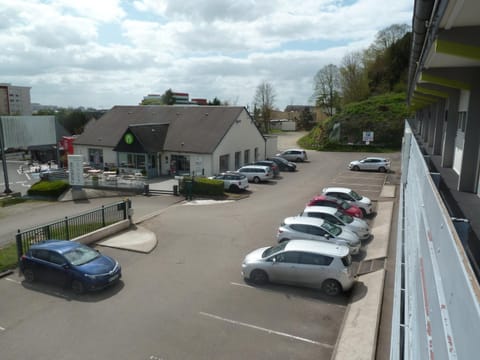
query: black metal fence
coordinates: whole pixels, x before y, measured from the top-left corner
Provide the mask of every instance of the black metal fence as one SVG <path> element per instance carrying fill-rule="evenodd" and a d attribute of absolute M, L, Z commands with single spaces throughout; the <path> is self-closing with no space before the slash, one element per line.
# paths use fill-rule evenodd
<path fill-rule="evenodd" d="M 29 249 L 30 245 L 49 239 L 56 239 L 69 240 L 76 237 L 81 236 L 128 218 L 131 205 L 131 199 L 126 200 L 103 206 L 94 210 L 60 220 L 23 231 L 19 230 L 16 235 L 17 253 L 19 258 Z"/>

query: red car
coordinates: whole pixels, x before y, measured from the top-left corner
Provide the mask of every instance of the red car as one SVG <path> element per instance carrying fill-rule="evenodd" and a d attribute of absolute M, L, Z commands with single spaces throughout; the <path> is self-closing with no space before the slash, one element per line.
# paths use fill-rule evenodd
<path fill-rule="evenodd" d="M 307 204 L 307 206 L 325 206 L 337 208 L 339 210 L 348 215 L 359 218 L 363 218 L 363 214 L 360 208 L 356 206 L 350 204 L 343 200 L 323 195 L 317 195 L 310 200 Z"/>

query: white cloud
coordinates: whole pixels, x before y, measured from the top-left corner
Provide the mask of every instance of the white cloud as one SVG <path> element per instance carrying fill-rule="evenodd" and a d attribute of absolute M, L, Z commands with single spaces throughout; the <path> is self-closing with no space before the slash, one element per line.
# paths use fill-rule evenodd
<path fill-rule="evenodd" d="M 396 23 L 411 23 L 413 5 L 410 0 L 344 0 L 243 0 L 183 0 L 84 0 L 80 1 L 60 0 L 23 0 L 19 2 L 0 0 L 0 41 L 2 48 L 0 55 L 0 81 L 32 87 L 32 101 L 63 106 L 79 106 L 110 107 L 116 104 L 136 104 L 148 93 L 162 93 L 167 89 L 190 92 L 191 97 L 219 98 L 242 105 L 250 105 L 257 85 L 264 80 L 271 82 L 277 91 L 277 105 L 281 108 L 290 103 L 307 103 L 312 91 L 312 79 L 320 68 L 330 63 L 339 64 L 345 53 L 363 49 L 370 45 L 379 30 Z"/>

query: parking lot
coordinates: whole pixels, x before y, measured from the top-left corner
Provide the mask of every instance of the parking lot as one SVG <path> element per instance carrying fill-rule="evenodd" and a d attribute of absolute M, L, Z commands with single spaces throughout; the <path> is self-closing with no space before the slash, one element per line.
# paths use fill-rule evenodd
<path fill-rule="evenodd" d="M 358 158 L 359 154 L 308 152 L 310 162 L 299 164 L 297 173 L 282 173 L 280 179 L 260 184 L 250 184 L 250 196 L 240 201 L 205 205 L 178 204 L 142 224 L 156 234 L 159 246 L 148 255 L 106 248 L 100 250 L 118 259 L 122 265 L 124 276 L 120 284 L 103 292 L 76 296 L 68 290 L 45 284 L 26 285 L 16 273 L 0 280 L 0 345 L 3 359 L 248 359 L 331 359 L 349 300 L 349 293 L 332 298 L 319 291 L 280 285 L 252 286 L 244 282 L 240 273 L 240 263 L 247 252 L 259 247 L 275 244 L 275 233 L 283 218 L 298 214 L 313 195 L 320 193 L 323 187 L 332 185 L 350 187 L 373 200 L 378 199 L 382 186 L 391 174 L 348 171 L 346 167 L 350 160 Z M 398 159 L 392 158 L 394 168 Z"/>

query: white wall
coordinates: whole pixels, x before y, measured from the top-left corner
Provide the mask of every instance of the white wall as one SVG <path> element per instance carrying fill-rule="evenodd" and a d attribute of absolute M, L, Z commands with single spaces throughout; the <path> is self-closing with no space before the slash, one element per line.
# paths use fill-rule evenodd
<path fill-rule="evenodd" d="M 104 163 L 117 163 L 117 153 L 112 150 L 111 148 L 105 147 L 96 146 L 80 145 L 75 145 L 74 143 L 74 154 L 77 155 L 83 155 L 84 161 L 88 163 L 89 162 L 88 155 L 88 149 L 91 148 L 99 149 L 103 150 L 103 157 Z"/>
<path fill-rule="evenodd" d="M 254 162 L 255 148 L 258 148 L 258 159 L 265 159 L 265 150 L 266 145 L 265 140 L 246 111 L 244 109 L 230 130 L 215 150 L 213 154 L 212 173 L 209 175 L 212 175 L 219 172 L 219 156 L 230 154 L 229 170 L 235 170 L 235 152 L 241 152 L 240 164 L 243 165 L 244 159 L 244 151 L 248 149 L 250 150 L 250 162 Z"/>

